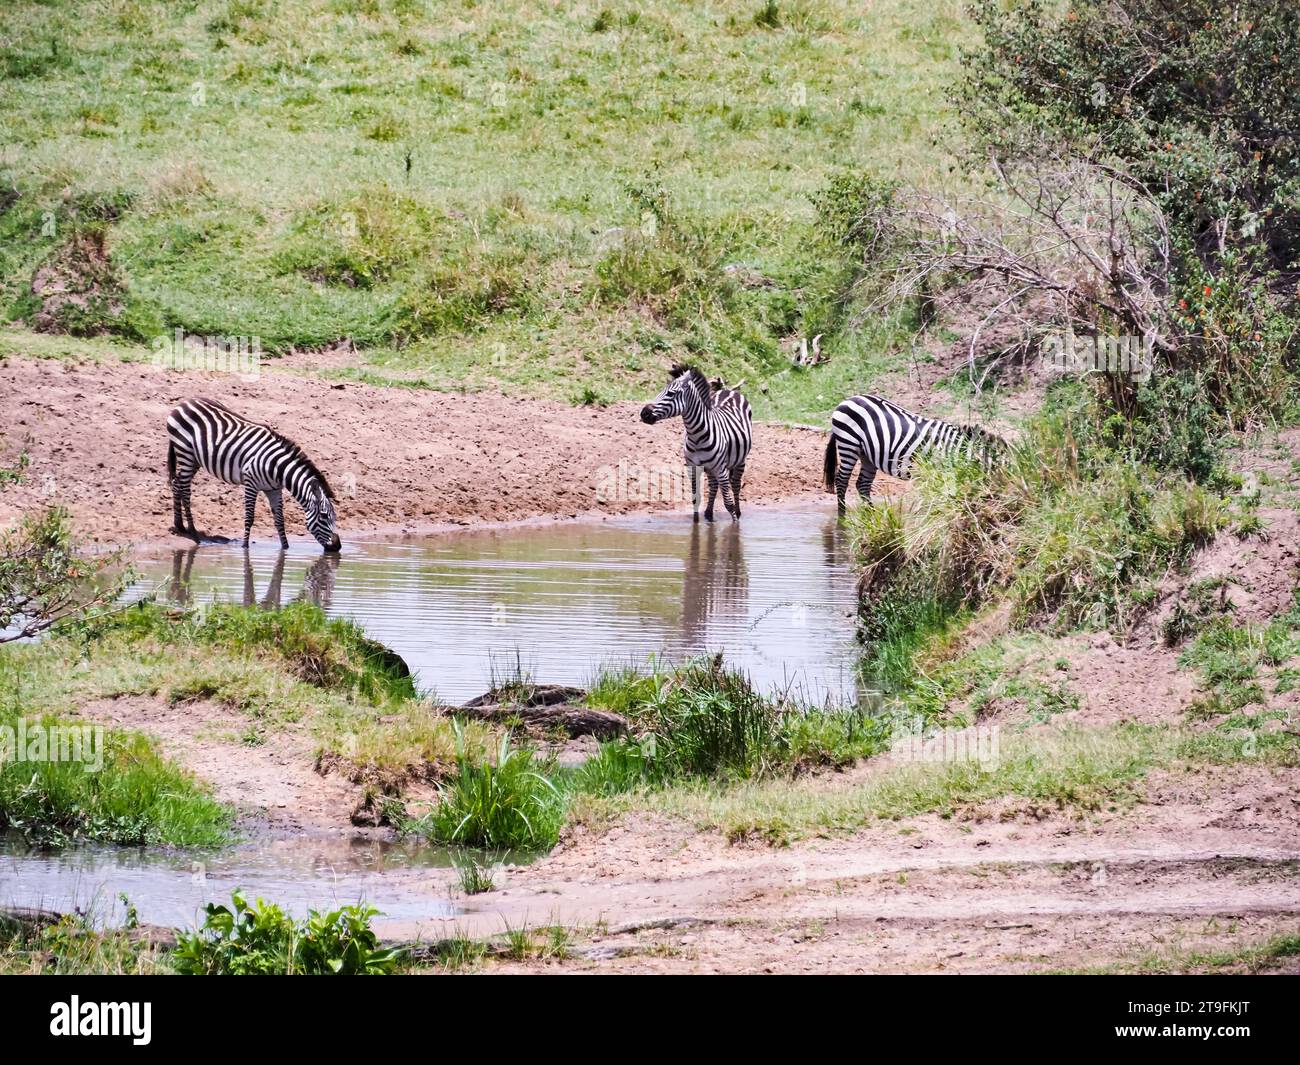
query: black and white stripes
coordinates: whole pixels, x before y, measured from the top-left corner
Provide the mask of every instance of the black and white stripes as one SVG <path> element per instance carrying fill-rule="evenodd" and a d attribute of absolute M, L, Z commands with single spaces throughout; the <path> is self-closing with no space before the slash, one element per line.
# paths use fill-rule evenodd
<path fill-rule="evenodd" d="M 266 493 L 283 548 L 288 546 L 284 523 L 282 492 L 285 488 L 304 508 L 308 530 L 329 551 L 340 550 L 333 494 L 324 476 L 297 444 L 265 425 L 246 420 L 217 401 L 201 399 L 184 402 L 167 417 L 169 440 L 168 467 L 174 506 L 174 532 L 197 537 L 190 506 L 191 482 L 199 467 L 226 482 L 245 486 L 245 545 L 249 541 L 258 493 Z"/>
<path fill-rule="evenodd" d="M 661 394 L 641 410 L 641 421 L 650 424 L 675 416 L 682 416 L 685 427 L 684 456 L 691 475 L 692 494 L 697 517 L 699 500 L 698 481 L 699 469 L 704 470 L 709 483 L 709 496 L 705 512 L 706 520 L 712 521 L 717 493 L 721 490 L 724 505 L 733 518 L 739 518 L 741 485 L 752 442 L 752 412 L 748 402 L 737 388 L 712 387 L 699 368 L 676 364 L 671 370 L 669 383 Z"/>
<path fill-rule="evenodd" d="M 965 452 L 987 463 L 1003 444 L 1002 440 L 978 427 L 957 425 L 915 414 L 879 396 L 862 394 L 843 401 L 832 414 L 830 438 L 825 452 L 824 479 L 826 489 L 835 489 L 840 513 L 845 511 L 845 496 L 854 467 L 862 461 L 856 484 L 860 495 L 869 501 L 872 484 L 878 469 L 898 478 L 909 478 L 913 459 L 924 450 L 944 454 Z"/>

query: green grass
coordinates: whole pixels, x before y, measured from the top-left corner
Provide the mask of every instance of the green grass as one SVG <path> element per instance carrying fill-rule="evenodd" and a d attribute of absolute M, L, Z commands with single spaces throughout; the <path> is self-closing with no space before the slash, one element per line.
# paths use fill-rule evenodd
<path fill-rule="evenodd" d="M 1244 733 L 1236 728 L 1202 732 L 1134 725 L 1099 730 L 1057 729 L 1002 736 L 997 763 L 983 766 L 977 761 L 883 764 L 854 786 L 819 788 L 797 779 L 775 778 L 731 784 L 696 780 L 616 798 L 587 796 L 575 808 L 574 817 L 599 826 L 633 807 L 687 821 L 698 829 L 722 832 L 731 841 L 750 839 L 779 844 L 802 838 L 851 832 L 880 821 L 934 814 L 949 818 L 992 802 L 1004 813 L 1089 815 L 1126 808 L 1141 799 L 1143 779 L 1154 769 L 1239 764 L 1286 766 L 1300 765 L 1300 745 L 1288 733 Z"/>
<path fill-rule="evenodd" d="M 1296 604 L 1291 610 L 1264 623 L 1237 619 L 1223 612 L 1202 622 L 1199 633 L 1185 648 L 1178 659 L 1181 666 L 1197 670 L 1201 674 L 1205 696 L 1192 708 L 1195 714 L 1232 713 L 1251 706 L 1268 707 L 1271 696 L 1284 694 L 1294 688 L 1300 676 L 1296 661 L 1300 654 L 1300 592 Z"/>
<path fill-rule="evenodd" d="M 537 761 L 528 749 L 512 748 L 509 735 L 505 735 L 491 760 L 475 760 L 461 743 L 456 774 L 440 786 L 437 802 L 425 815 L 407 825 L 405 830 L 423 835 L 433 841 L 469 847 L 545 851 L 550 850 L 558 840 L 565 813 L 565 796 L 552 780 L 553 770 L 548 764 Z"/>
<path fill-rule="evenodd" d="M 221 604 L 201 612 L 179 612 L 146 602 L 94 623 L 67 627 L 38 643 L 0 648 L 0 706 L 21 707 L 26 716 L 70 717 L 97 698 L 156 697 L 177 706 L 208 700 L 245 716 L 244 742 L 263 743 L 280 730 L 302 723 L 312 731 L 322 755 L 343 760 L 346 770 L 387 782 L 401 778 L 413 768 L 423 776 L 453 767 L 458 746 L 452 720 L 436 710 L 431 699 L 417 695 L 411 680 L 391 653 L 346 622 L 328 620 L 320 610 L 301 603 L 275 613 Z M 463 740 L 477 758 L 492 749 L 494 731 L 472 721 L 463 728 Z"/>
<path fill-rule="evenodd" d="M 692 356 L 729 379 L 771 380 L 770 394 L 754 396 L 760 416 L 809 420 L 889 366 L 906 338 L 892 322 L 849 328 L 851 263 L 816 234 L 812 198 L 839 168 L 874 169 L 911 181 L 942 178 L 950 161 L 931 139 L 948 118 L 948 91 L 968 29 L 958 1 L 891 0 L 866 6 L 835 0 L 778 5 L 779 17 L 757 20 L 754 0 L 731 0 L 703 7 L 678 0 L 647 9 L 618 4 L 596 13 L 521 0 L 491 6 L 382 0 L 344 6 L 332 0 L 203 0 L 178 6 L 132 0 L 106 7 L 25 0 L 9 5 L 0 63 L 8 87 L 0 111 L 13 150 L 1 175 L 0 250 L 0 314 L 31 317 L 30 278 L 91 225 L 104 230 L 120 301 L 77 326 L 144 343 L 178 326 L 194 334 L 258 335 L 269 352 L 354 337 L 375 373 L 425 377 L 440 386 L 497 383 L 515 391 L 614 398 L 647 394 L 672 359 Z M 832 363 L 814 373 L 791 370 L 781 344 L 821 332 Z M 741 262 L 764 281 L 746 286 L 722 269 Z"/>
<path fill-rule="evenodd" d="M 229 841 L 233 818 L 230 809 L 212 799 L 207 789 L 186 772 L 164 759 L 150 740 L 140 734 L 117 729 L 105 729 L 98 769 L 82 761 L 28 760 L 0 760 L 0 829 L 13 829 L 43 843 L 59 845 L 82 838 L 133 845 L 215 846 Z M 48 716 L 36 719 L 24 714 L 29 726 L 81 728 L 85 723 Z M 17 730 L 20 712 L 7 702 L 0 702 L 0 725 Z"/>
<path fill-rule="evenodd" d="M 173 972 L 166 949 L 132 936 L 130 928 L 97 929 L 87 916 L 68 915 L 49 923 L 0 916 L 0 975 L 163 975 Z"/>

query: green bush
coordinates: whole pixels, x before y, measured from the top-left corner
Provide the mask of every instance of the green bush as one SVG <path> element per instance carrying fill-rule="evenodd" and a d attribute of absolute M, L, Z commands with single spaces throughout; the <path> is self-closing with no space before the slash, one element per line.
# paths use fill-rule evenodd
<path fill-rule="evenodd" d="M 380 949 L 369 922 L 380 912 L 367 905 L 349 905 L 323 914 L 311 909 L 306 921 L 296 922 L 279 907 L 260 900 L 250 906 L 239 891 L 232 893 L 232 907 L 208 903 L 203 928 L 180 936 L 173 957 L 177 971 L 185 975 L 371 975 L 392 973 L 402 958 L 400 949 Z"/>

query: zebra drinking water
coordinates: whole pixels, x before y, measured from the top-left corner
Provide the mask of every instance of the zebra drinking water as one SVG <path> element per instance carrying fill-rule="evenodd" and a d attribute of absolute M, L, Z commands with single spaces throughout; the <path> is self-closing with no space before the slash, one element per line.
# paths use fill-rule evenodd
<path fill-rule="evenodd" d="M 249 421 L 217 401 L 201 399 L 184 402 L 172 411 L 166 422 L 169 436 L 168 469 L 173 496 L 175 533 L 197 538 L 190 506 L 191 481 L 200 467 L 225 482 L 244 485 L 245 501 L 244 545 L 249 543 L 258 493 L 266 493 L 282 547 L 287 548 L 281 490 L 287 489 L 304 509 L 308 531 L 330 552 L 340 551 L 333 492 L 324 476 L 297 444 L 265 425 Z"/>
<path fill-rule="evenodd" d="M 700 468 L 704 470 L 709 483 L 709 495 L 704 518 L 712 522 L 717 494 L 721 491 L 725 508 L 737 520 L 740 516 L 740 495 L 745 466 L 752 443 L 752 412 L 748 402 L 736 387 L 719 387 L 715 389 L 698 368 L 679 364 L 672 367 L 668 384 L 656 399 L 641 410 L 641 420 L 649 425 L 673 416 L 681 416 L 685 426 L 684 457 L 690 472 L 695 517 L 698 521 L 699 494 L 698 479 Z"/>
<path fill-rule="evenodd" d="M 845 400 L 832 412 L 831 433 L 825 452 L 824 477 L 826 489 L 836 491 L 839 513 L 845 513 L 845 498 L 853 468 L 861 461 L 856 487 L 862 498 L 869 501 L 873 482 L 878 469 L 901 479 L 909 479 L 914 456 L 923 451 L 948 455 L 960 452 L 973 455 L 986 465 L 1005 443 L 1002 439 L 976 426 L 957 425 L 913 413 L 879 396 L 862 394 Z"/>

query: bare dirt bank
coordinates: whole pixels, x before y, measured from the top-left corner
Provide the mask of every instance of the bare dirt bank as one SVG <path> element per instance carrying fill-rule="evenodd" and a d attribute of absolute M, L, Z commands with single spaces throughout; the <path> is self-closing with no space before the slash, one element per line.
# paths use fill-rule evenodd
<path fill-rule="evenodd" d="M 1195 777 L 1196 802 L 1186 801 L 1187 777 L 1154 778 L 1146 801 L 1124 813 L 1091 817 L 926 816 L 879 824 L 849 836 L 811 840 L 782 849 L 736 846 L 677 822 L 632 814 L 606 834 L 575 833 L 544 862 L 505 873 L 496 892 L 456 901 L 467 911 L 453 918 L 385 925 L 385 934 L 438 938 L 558 924 L 589 930 L 568 958 L 494 964 L 489 971 L 746 972 L 1025 972 L 1170 962 L 1172 968 L 1197 969 L 1196 956 L 1239 952 L 1276 935 L 1300 932 L 1300 829 L 1295 821 L 1297 772 L 1240 767 Z M 1281 969 L 1295 971 L 1293 957 Z"/>
<path fill-rule="evenodd" d="M 166 415 L 177 402 L 200 394 L 221 400 L 249 418 L 269 423 L 301 444 L 329 477 L 338 496 L 342 535 L 419 532 L 440 526 L 613 514 L 682 507 L 690 501 L 642 488 L 641 470 L 654 469 L 660 484 L 673 485 L 672 472 L 681 466 L 681 424 L 643 425 L 634 402 L 591 408 L 486 393 L 464 394 L 316 379 L 272 367 L 252 382 L 230 374 L 161 370 L 142 364 L 82 363 L 9 357 L 0 362 L 0 448 L 10 457 L 26 442 L 31 463 L 22 482 L 8 486 L 0 497 L 0 526 L 33 507 L 56 502 L 67 506 L 81 532 L 100 543 L 170 543 L 171 503 L 166 478 Z M 772 502 L 819 493 L 824 438 L 819 432 L 758 424 L 743 493 L 747 502 Z M 242 491 L 201 474 L 194 489 L 194 515 L 200 530 L 235 537 L 242 532 Z M 269 512 L 262 503 L 254 539 L 273 537 Z M 290 534 L 302 536 L 301 512 L 290 505 Z"/>

